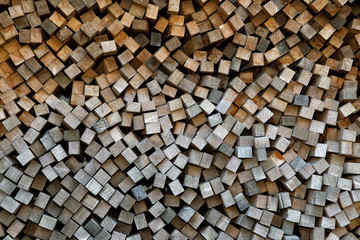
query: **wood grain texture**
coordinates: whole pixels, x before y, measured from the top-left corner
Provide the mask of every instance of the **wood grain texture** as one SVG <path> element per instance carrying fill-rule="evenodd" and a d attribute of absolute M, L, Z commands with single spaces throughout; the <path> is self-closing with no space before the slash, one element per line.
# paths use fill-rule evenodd
<path fill-rule="evenodd" d="M 239 0 L 136 0 L 130 1 L 96 0 L 0 0 L 0 239 L 292 239 L 359 239 L 360 124 L 358 91 L 360 31 L 360 4 L 353 0 L 269 0 L 261 1 Z"/>

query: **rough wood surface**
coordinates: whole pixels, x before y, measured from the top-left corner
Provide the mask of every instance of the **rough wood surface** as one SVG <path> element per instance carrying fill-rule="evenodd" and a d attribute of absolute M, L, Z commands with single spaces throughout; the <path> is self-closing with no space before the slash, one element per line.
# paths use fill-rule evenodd
<path fill-rule="evenodd" d="M 360 235 L 360 120 L 359 75 L 358 71 L 360 52 L 360 3 L 352 0 L 122 0 L 0 0 L 0 239 L 204 239 L 208 240 L 253 239 L 306 239 L 313 240 L 358 239 Z"/>

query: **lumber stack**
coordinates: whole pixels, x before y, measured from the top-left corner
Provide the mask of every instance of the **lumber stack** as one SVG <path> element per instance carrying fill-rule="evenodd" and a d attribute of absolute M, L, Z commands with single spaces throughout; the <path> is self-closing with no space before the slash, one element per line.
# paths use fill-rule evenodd
<path fill-rule="evenodd" d="M 232 239 L 319 240 L 358 239 L 360 235 L 360 99 L 358 95 L 358 69 L 360 53 L 360 4 L 353 0 L 124 0 L 0 0 L 0 238 L 5 239 L 157 239 L 228 240 Z"/>

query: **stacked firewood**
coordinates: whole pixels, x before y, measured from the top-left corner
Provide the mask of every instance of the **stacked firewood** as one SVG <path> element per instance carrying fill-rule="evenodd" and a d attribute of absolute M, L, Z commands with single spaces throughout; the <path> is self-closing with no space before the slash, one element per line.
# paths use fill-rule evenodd
<path fill-rule="evenodd" d="M 360 3 L 352 0 L 122 0 L 0 0 L 0 239 L 15 239 L 132 239 L 192 239 L 196 240 L 267 239 L 351 240 L 360 238 L 360 99 L 358 95 L 358 68 L 360 53 Z"/>

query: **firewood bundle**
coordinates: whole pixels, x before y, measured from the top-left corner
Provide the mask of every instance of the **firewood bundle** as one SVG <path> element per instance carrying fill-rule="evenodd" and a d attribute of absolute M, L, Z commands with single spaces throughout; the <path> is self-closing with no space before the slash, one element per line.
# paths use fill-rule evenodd
<path fill-rule="evenodd" d="M 358 95 L 358 68 L 360 53 L 360 2 L 352 0 L 102 0 L 0 0 L 0 239 L 80 239 L 130 239 L 259 240 L 263 239 L 282 240 L 351 240 L 360 238 L 360 99 Z"/>

